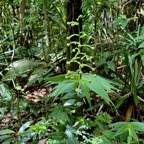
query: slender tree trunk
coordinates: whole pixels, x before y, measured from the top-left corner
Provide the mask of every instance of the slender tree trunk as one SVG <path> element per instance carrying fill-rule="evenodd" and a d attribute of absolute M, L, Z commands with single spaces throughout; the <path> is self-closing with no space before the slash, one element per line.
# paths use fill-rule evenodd
<path fill-rule="evenodd" d="M 21 48 L 26 48 L 21 50 L 21 55 L 25 57 L 26 56 L 28 56 L 29 58 L 30 54 L 29 56 L 30 52 L 29 54 L 28 49 L 30 49 L 33 44 L 33 36 L 32 29 L 28 28 L 30 29 L 26 29 L 26 22 L 25 20 L 26 16 L 25 18 L 26 6 L 26 0 L 21 0 L 20 3 L 20 12 L 19 16 L 20 20 L 20 26 L 21 38 L 20 45 L 21 43 Z"/>
<path fill-rule="evenodd" d="M 24 21 L 25 15 L 25 9 L 26 1 L 25 0 L 21 0 L 20 3 L 20 23 L 21 37 L 21 43 L 23 43 L 25 38 L 25 19 Z"/>
<path fill-rule="evenodd" d="M 80 19 L 77 21 L 78 17 L 82 14 L 82 0 L 69 0 L 67 4 L 67 22 L 72 22 L 72 21 L 76 22 L 76 21 L 79 22 L 79 25 L 69 26 L 67 27 L 68 35 L 77 34 L 81 33 L 79 32 L 82 31 L 82 19 Z M 72 50 L 78 46 L 75 44 L 74 44 L 68 47 L 67 48 L 67 61 L 69 61 L 75 54 L 76 53 L 72 53 Z M 67 67 L 67 70 L 72 70 L 74 71 L 78 69 L 78 65 L 76 63 L 72 63 L 71 65 Z M 70 41 L 74 41 L 82 43 L 81 42 L 81 41 L 78 36 L 75 36 L 71 38 Z"/>
<path fill-rule="evenodd" d="M 46 32 L 46 45 L 48 49 L 45 60 L 48 61 L 49 61 L 50 57 L 48 57 L 49 55 L 49 53 L 51 53 L 50 39 L 49 35 L 50 31 L 50 25 L 49 27 L 50 20 L 48 16 L 47 7 L 47 0 L 43 0 L 43 4 L 44 18 L 44 24 Z"/>
<path fill-rule="evenodd" d="M 46 35 L 46 45 L 49 46 L 49 34 L 48 36 L 49 30 L 49 25 L 48 27 L 49 19 L 47 9 L 47 1 L 45 0 L 43 0 L 43 4 L 44 18 L 45 23 Z"/>

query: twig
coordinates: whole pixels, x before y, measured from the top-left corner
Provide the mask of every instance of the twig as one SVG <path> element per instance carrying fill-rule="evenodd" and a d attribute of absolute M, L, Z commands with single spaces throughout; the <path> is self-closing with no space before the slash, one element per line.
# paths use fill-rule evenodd
<path fill-rule="evenodd" d="M 100 114 L 99 113 L 102 109 L 104 105 L 101 105 L 96 115 Z"/>
<path fill-rule="evenodd" d="M 142 97 L 137 96 L 140 101 L 144 102 L 144 99 L 140 98 Z"/>

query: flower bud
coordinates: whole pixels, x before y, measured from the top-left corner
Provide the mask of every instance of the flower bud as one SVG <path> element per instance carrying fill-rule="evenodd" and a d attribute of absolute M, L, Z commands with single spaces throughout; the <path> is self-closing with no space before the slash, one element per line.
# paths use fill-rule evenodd
<path fill-rule="evenodd" d="M 70 37 L 65 38 L 68 40 L 70 40 Z"/>
<path fill-rule="evenodd" d="M 84 16 L 81 15 L 79 15 L 79 19 L 80 19 Z"/>
<path fill-rule="evenodd" d="M 95 68 L 92 68 L 92 71 L 95 71 Z"/>
<path fill-rule="evenodd" d="M 70 43 L 67 43 L 68 48 L 70 45 Z"/>
<path fill-rule="evenodd" d="M 92 50 L 96 49 L 94 48 L 96 47 L 91 47 Z"/>
<path fill-rule="evenodd" d="M 75 48 L 74 50 L 73 48 L 72 52 L 76 52 Z"/>
<path fill-rule="evenodd" d="M 67 25 L 70 25 L 70 22 L 67 22 Z"/>
<path fill-rule="evenodd" d="M 69 65 L 70 65 L 70 61 L 67 61 L 66 64 Z"/>

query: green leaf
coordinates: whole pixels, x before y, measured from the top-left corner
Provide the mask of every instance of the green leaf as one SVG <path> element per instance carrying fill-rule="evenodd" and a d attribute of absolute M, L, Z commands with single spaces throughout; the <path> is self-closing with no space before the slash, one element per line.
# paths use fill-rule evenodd
<path fill-rule="evenodd" d="M 64 104 L 64 106 L 69 106 L 74 105 L 74 104 L 76 100 L 77 99 L 71 99 L 67 100 Z"/>
<path fill-rule="evenodd" d="M 121 24 L 121 18 L 118 18 L 114 20 L 113 23 L 114 27 L 116 27 Z"/>
<path fill-rule="evenodd" d="M 128 22 L 128 19 L 127 21 L 125 16 L 120 16 L 118 19 L 114 20 L 114 27 L 118 27 L 116 26 L 121 25 L 122 30 L 123 29 L 127 26 Z"/>
<path fill-rule="evenodd" d="M 9 138 L 2 143 L 3 144 L 11 144 L 14 138 Z"/>
<path fill-rule="evenodd" d="M 66 128 L 65 125 L 52 125 L 51 127 L 55 130 L 61 132 L 65 132 Z"/>
<path fill-rule="evenodd" d="M 106 79 L 99 76 L 96 76 L 95 81 L 96 79 L 97 83 L 99 83 L 104 89 L 109 91 L 113 89 L 116 89 L 109 83 L 113 83 L 111 81 Z"/>
<path fill-rule="evenodd" d="M 131 124 L 134 130 L 144 132 L 144 123 L 140 122 L 131 122 Z"/>
<path fill-rule="evenodd" d="M 120 98 L 116 104 L 115 108 L 117 109 L 124 103 L 125 99 L 129 98 L 126 96 L 124 96 Z"/>
<path fill-rule="evenodd" d="M 97 66 L 100 66 L 104 64 L 105 62 L 106 64 L 106 60 L 104 59 L 100 59 L 97 64 L 99 65 Z"/>
<path fill-rule="evenodd" d="M 33 121 L 29 121 L 27 122 L 21 126 L 20 130 L 19 128 L 19 133 L 20 133 L 24 131 L 31 125 Z"/>
<path fill-rule="evenodd" d="M 117 130 L 122 126 L 126 124 L 126 122 L 117 122 L 109 125 L 111 126 L 109 127 L 113 127 L 113 130 Z"/>
<path fill-rule="evenodd" d="M 88 102 L 90 106 L 91 108 L 91 105 L 90 94 L 88 86 L 83 82 L 82 81 L 82 85 L 84 89 L 84 95 L 85 95 Z"/>
<path fill-rule="evenodd" d="M 115 67 L 114 62 L 110 61 L 107 61 L 107 64 L 110 69 L 114 71 L 115 71 Z"/>
<path fill-rule="evenodd" d="M 11 135 L 1 135 L 0 137 L 0 141 L 4 140 L 11 137 Z"/>
<path fill-rule="evenodd" d="M 139 100 L 136 94 L 133 94 L 133 97 L 135 105 L 138 105 L 139 101 Z"/>
<path fill-rule="evenodd" d="M 126 26 L 127 26 L 128 22 L 127 20 L 121 20 L 121 26 L 123 30 Z"/>
<path fill-rule="evenodd" d="M 0 135 L 9 134 L 15 133 L 13 130 L 8 129 L 0 131 Z"/>
<path fill-rule="evenodd" d="M 85 81 L 85 83 L 89 89 L 93 91 L 99 95 L 103 98 L 105 102 L 109 104 L 111 101 L 109 97 L 108 98 L 108 94 L 106 90 L 112 90 L 110 89 L 114 87 L 112 86 L 108 83 L 109 82 L 104 79 L 98 76 L 96 76 L 96 77 L 91 74 L 87 74 L 89 75 L 84 75 L 84 77 L 86 77 L 90 82 Z"/>
<path fill-rule="evenodd" d="M 66 130 L 66 134 L 68 138 L 73 138 L 73 136 L 72 132 L 71 132 L 68 130 Z"/>
<path fill-rule="evenodd" d="M 68 83 L 68 81 L 64 81 L 60 83 L 54 88 L 56 89 L 52 92 L 52 96 L 56 97 L 55 98 L 59 96 L 60 94 L 65 93 L 66 90 L 71 89 L 72 89 L 75 83 L 76 82 Z"/>
<path fill-rule="evenodd" d="M 48 134 L 48 137 L 53 140 L 63 140 L 65 138 L 65 134 L 61 132 L 54 132 L 50 134 Z"/>
<path fill-rule="evenodd" d="M 76 138 L 70 138 L 66 139 L 66 144 L 79 144 L 79 143 Z"/>
<path fill-rule="evenodd" d="M 60 122 L 60 120 L 65 122 L 70 121 L 68 114 L 66 111 L 67 110 L 64 106 L 58 105 L 52 109 L 52 111 L 51 115 L 56 122 Z"/>
<path fill-rule="evenodd" d="M 104 52 L 103 55 L 106 59 L 107 58 L 110 56 L 110 53 L 108 52 Z"/>
<path fill-rule="evenodd" d="M 129 129 L 129 136 L 133 137 L 138 143 L 138 138 L 136 133 L 132 127 Z"/>
<path fill-rule="evenodd" d="M 113 132 L 109 130 L 104 130 L 103 132 L 105 136 L 111 139 L 115 138 L 114 137 L 114 132 Z"/>
<path fill-rule="evenodd" d="M 58 76 L 51 77 L 45 80 L 48 81 L 52 82 L 57 83 L 61 82 L 65 80 L 65 75 L 61 74 L 62 75 L 56 75 Z"/>
<path fill-rule="evenodd" d="M 88 83 L 87 85 L 89 88 L 89 89 L 93 91 L 99 95 L 103 98 L 105 102 L 109 104 L 110 100 L 111 101 L 108 96 L 107 92 L 97 83 L 91 82 L 92 83 Z"/>
<path fill-rule="evenodd" d="M 70 99 L 75 98 L 75 93 L 73 92 L 68 92 L 70 93 L 66 93 L 62 98 L 63 99 Z"/>
<path fill-rule="evenodd" d="M 132 137 L 130 136 L 128 136 L 127 140 L 127 144 L 131 144 Z"/>
<path fill-rule="evenodd" d="M 137 37 L 138 41 L 140 38 L 140 40 L 144 40 L 144 34 L 142 35 Z"/>
<path fill-rule="evenodd" d="M 144 42 L 142 42 L 139 46 L 138 48 L 144 48 Z"/>
<path fill-rule="evenodd" d="M 101 138 L 103 142 L 98 143 L 100 144 L 113 144 L 107 137 L 103 136 L 101 136 Z M 96 142 L 96 144 L 97 144 L 97 143 Z"/>
<path fill-rule="evenodd" d="M 121 126 L 115 134 L 115 136 L 121 135 L 127 131 L 128 131 L 128 129 L 127 125 L 122 125 L 124 126 Z"/>

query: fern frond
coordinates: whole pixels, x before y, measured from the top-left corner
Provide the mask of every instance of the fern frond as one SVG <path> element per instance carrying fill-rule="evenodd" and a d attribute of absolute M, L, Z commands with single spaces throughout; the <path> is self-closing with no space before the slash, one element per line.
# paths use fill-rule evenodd
<path fill-rule="evenodd" d="M 69 117 L 66 111 L 65 112 L 65 107 L 59 106 L 61 105 L 58 105 L 52 109 L 52 113 L 50 114 L 53 119 L 57 122 L 60 122 L 60 120 L 64 121 L 67 122 L 65 121 L 70 121 Z"/>
<path fill-rule="evenodd" d="M 40 66 L 46 67 L 48 65 L 44 62 L 31 60 L 25 59 L 21 59 L 23 60 L 19 60 L 14 62 L 10 64 L 8 68 L 7 67 L 8 73 L 6 74 L 10 74 L 15 73 L 20 74 L 33 68 Z"/>

